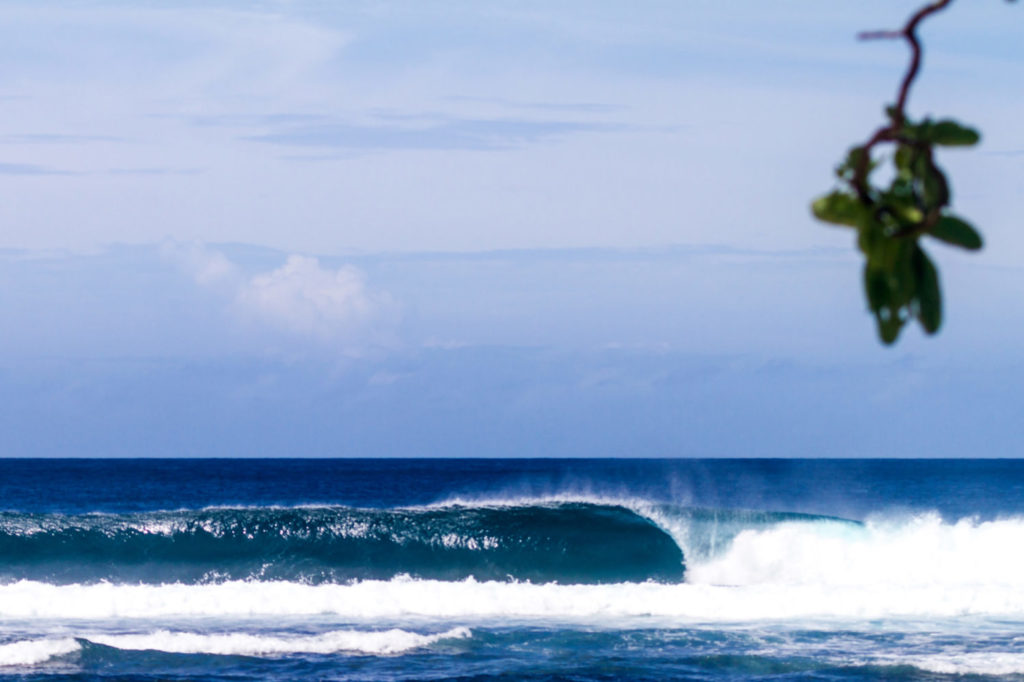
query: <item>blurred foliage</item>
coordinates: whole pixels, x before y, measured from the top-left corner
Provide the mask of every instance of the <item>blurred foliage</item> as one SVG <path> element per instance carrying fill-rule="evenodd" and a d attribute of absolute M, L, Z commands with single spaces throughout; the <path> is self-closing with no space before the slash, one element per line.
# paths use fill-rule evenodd
<path fill-rule="evenodd" d="M 981 135 L 974 129 L 951 119 L 910 121 L 904 112 L 909 90 L 919 70 L 922 49 L 916 34 L 917 25 L 928 16 L 947 7 L 952 0 L 943 0 L 921 7 L 902 30 L 862 34 L 861 38 L 901 38 L 910 43 L 912 58 L 899 90 L 897 103 L 886 109 L 887 124 L 877 130 L 866 143 L 852 147 L 836 171 L 838 188 L 812 202 L 812 212 L 819 220 L 857 230 L 857 246 L 864 256 L 863 284 L 868 306 L 876 320 L 879 336 L 884 343 L 893 344 L 908 321 L 916 319 L 928 334 L 934 334 L 942 324 L 943 313 L 942 296 L 938 272 L 922 243 L 926 237 L 968 250 L 979 250 L 984 241 L 972 224 L 950 212 L 951 190 L 947 177 L 934 159 L 939 147 L 965 147 L 977 144 Z M 872 177 L 882 175 L 889 181 L 876 184 Z M 884 144 L 890 153 L 877 151 Z"/>
<path fill-rule="evenodd" d="M 868 152 L 863 145 L 854 147 L 837 169 L 840 188 L 812 202 L 812 211 L 818 219 L 858 230 L 857 245 L 865 257 L 864 286 L 868 304 L 876 320 L 880 337 L 887 344 L 895 341 L 905 324 L 916 318 L 928 334 L 935 333 L 942 323 L 942 299 L 937 270 L 923 247 L 921 238 L 927 236 L 964 249 L 976 250 L 982 247 L 982 237 L 970 224 L 949 211 L 951 196 L 947 177 L 934 161 L 935 146 L 973 146 L 980 137 L 976 131 L 951 120 L 933 121 L 926 119 L 916 124 L 905 121 L 893 142 L 896 151 L 882 161 L 892 164 L 892 178 L 886 187 L 874 184 L 871 177 L 880 164 L 874 160 L 862 161 Z M 858 169 L 865 166 L 862 177 Z"/>

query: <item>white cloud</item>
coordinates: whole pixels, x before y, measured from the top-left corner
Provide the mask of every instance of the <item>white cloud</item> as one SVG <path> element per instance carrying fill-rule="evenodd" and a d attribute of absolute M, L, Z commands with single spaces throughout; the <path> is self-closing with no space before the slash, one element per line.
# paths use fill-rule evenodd
<path fill-rule="evenodd" d="M 391 303 L 389 297 L 371 292 L 366 286 L 364 274 L 354 267 L 344 266 L 336 270 L 323 269 L 316 258 L 291 254 L 283 266 L 268 273 L 257 275 L 248 280 L 238 293 L 238 301 L 245 310 L 278 327 L 300 335 L 326 340 L 350 336 L 357 332 L 362 333 L 376 322 L 379 313 Z"/>
<path fill-rule="evenodd" d="M 164 245 L 164 252 L 178 262 L 191 274 L 198 285 L 219 293 L 242 323 L 252 325 L 275 334 L 278 340 L 290 345 L 311 343 L 320 348 L 333 350 L 348 356 L 395 345 L 399 306 L 389 294 L 371 289 L 367 284 L 365 274 L 356 267 L 346 265 L 333 269 L 323 267 L 316 257 L 290 254 L 283 265 L 270 271 L 249 274 L 222 253 L 197 244 L 185 246 L 172 243 Z"/>

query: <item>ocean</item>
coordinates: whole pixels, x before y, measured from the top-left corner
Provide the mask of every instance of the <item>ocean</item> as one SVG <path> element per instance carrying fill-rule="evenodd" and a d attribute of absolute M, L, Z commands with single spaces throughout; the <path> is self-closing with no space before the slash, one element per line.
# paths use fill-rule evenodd
<path fill-rule="evenodd" d="M 551 459 L 311 460 L 307 459 L 129 460 L 0 460 L 0 680 L 181 680 L 928 680 L 1024 678 L 1024 460 L 565 460 Z"/>

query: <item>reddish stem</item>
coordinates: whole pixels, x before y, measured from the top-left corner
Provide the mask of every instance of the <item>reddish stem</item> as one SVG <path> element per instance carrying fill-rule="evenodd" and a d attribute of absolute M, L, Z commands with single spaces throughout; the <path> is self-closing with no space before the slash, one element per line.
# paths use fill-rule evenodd
<path fill-rule="evenodd" d="M 867 176 L 872 150 L 878 143 L 897 139 L 906 119 L 905 109 L 910 89 L 920 70 L 922 54 L 922 47 L 916 33 L 918 26 L 925 18 L 946 8 L 954 0 L 938 0 L 923 7 L 911 16 L 903 28 L 897 31 L 873 31 L 859 34 L 859 39 L 905 39 L 911 48 L 911 59 L 900 85 L 896 104 L 892 110 L 889 125 L 879 128 L 865 144 L 855 169 L 852 184 L 862 202 L 866 204 L 872 203 L 867 189 Z"/>

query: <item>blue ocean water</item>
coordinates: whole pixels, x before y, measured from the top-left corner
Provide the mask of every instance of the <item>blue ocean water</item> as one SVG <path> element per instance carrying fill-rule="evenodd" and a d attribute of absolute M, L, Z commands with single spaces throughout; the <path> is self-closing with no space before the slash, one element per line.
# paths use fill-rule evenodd
<path fill-rule="evenodd" d="M 264 680 L 305 679 L 711 680 L 1024 679 L 1024 461 L 1010 460 L 140 460 L 0 460 L 0 679 Z"/>

